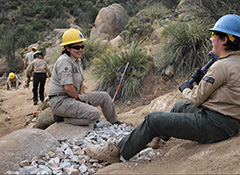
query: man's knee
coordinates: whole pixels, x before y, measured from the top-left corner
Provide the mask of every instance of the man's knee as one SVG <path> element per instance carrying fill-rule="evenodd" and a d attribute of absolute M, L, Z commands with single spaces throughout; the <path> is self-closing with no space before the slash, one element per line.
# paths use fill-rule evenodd
<path fill-rule="evenodd" d="M 150 124 L 151 128 L 153 126 L 156 124 L 157 124 L 158 121 L 161 120 L 161 116 L 162 112 L 154 112 L 150 113 L 145 116 L 145 120 L 149 126 Z"/>
<path fill-rule="evenodd" d="M 184 101 L 177 101 L 174 105 L 172 109 L 171 108 L 171 112 L 177 112 L 182 111 L 180 109 L 188 102 Z"/>

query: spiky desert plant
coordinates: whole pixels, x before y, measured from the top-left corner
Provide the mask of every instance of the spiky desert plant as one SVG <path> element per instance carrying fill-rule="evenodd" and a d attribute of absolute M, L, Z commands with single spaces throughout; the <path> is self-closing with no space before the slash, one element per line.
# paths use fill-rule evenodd
<path fill-rule="evenodd" d="M 127 100 L 132 99 L 136 94 L 141 85 L 141 81 L 149 70 L 145 67 L 147 62 L 147 57 L 145 52 L 140 43 L 132 43 L 124 47 L 120 52 L 112 51 L 108 51 L 103 55 L 99 57 L 94 59 L 94 73 L 97 77 L 101 79 L 101 81 L 97 89 L 106 91 L 113 97 L 121 78 L 125 68 L 129 61 L 129 65 L 125 74 L 117 95 L 116 99 L 119 98 L 123 102 Z"/>
<path fill-rule="evenodd" d="M 212 24 L 216 22 L 219 18 L 226 14 L 239 14 L 240 5 L 239 0 L 187 0 L 183 1 L 183 7 L 184 5 L 187 10 L 188 8 L 188 12 L 185 16 L 191 19 L 197 19 L 201 24 L 206 25 Z"/>
<path fill-rule="evenodd" d="M 163 31 L 162 35 L 162 39 L 161 46 L 159 52 L 159 57 L 162 61 L 161 70 L 170 65 L 174 66 L 175 73 L 181 73 L 178 75 L 184 74 L 190 71 L 196 67 L 200 67 L 206 63 L 209 58 L 206 54 L 211 50 L 211 46 L 209 41 L 210 33 L 208 30 L 209 26 L 198 26 L 194 20 L 189 22 L 174 22 L 166 27 Z"/>
<path fill-rule="evenodd" d="M 85 47 L 84 50 L 82 57 L 82 60 L 84 64 L 84 68 L 85 68 L 91 65 L 94 58 L 95 57 L 97 57 L 105 53 L 106 48 L 106 44 L 104 44 L 104 41 L 97 39 L 91 39 L 87 40 L 84 44 Z"/>

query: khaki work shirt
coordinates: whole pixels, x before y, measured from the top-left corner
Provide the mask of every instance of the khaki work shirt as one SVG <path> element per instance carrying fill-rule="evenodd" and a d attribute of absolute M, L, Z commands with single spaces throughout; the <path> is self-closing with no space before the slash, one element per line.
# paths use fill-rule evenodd
<path fill-rule="evenodd" d="M 49 77 L 50 75 L 51 77 L 51 72 L 47 65 L 47 63 L 42 59 L 37 58 L 33 60 L 28 66 L 26 70 L 27 75 L 30 76 L 32 71 L 35 73 L 47 73 Z"/>
<path fill-rule="evenodd" d="M 201 105 L 210 109 L 216 111 L 225 115 L 240 119 L 240 51 L 232 52 L 221 58 L 212 65 L 202 79 L 197 87 L 192 90 L 187 87 L 183 92 L 183 97 L 192 103 L 196 105 Z"/>
<path fill-rule="evenodd" d="M 34 52 L 32 51 L 30 51 L 30 52 L 26 54 L 25 59 L 27 59 L 27 65 L 29 65 L 34 59 L 33 54 L 34 56 Z"/>
<path fill-rule="evenodd" d="M 59 57 L 54 66 L 52 73 L 51 81 L 49 91 L 49 96 L 56 95 L 63 95 L 68 96 L 64 88 L 64 85 L 67 85 L 72 84 L 74 87 L 77 93 L 80 93 L 81 89 L 81 86 L 84 80 L 83 71 L 82 66 L 81 59 L 76 59 L 72 56 L 69 57 L 67 54 L 64 54 Z"/>

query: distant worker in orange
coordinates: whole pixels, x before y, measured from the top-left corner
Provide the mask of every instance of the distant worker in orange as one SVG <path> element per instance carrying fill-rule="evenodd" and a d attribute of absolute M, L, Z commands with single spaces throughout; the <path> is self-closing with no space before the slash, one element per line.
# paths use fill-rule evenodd
<path fill-rule="evenodd" d="M 21 84 L 21 82 L 19 80 L 17 75 L 12 72 L 11 72 L 8 77 L 7 80 L 6 84 L 7 86 L 7 90 L 11 90 L 18 89 Z"/>
<path fill-rule="evenodd" d="M 26 54 L 25 59 L 24 66 L 24 70 L 27 68 L 30 63 L 34 60 L 34 55 L 33 57 L 34 53 L 38 50 L 37 49 L 36 47 L 31 47 L 31 51 Z M 31 78 L 31 73 L 27 78 L 27 83 L 26 81 L 25 87 L 29 87 L 29 85 Z"/>

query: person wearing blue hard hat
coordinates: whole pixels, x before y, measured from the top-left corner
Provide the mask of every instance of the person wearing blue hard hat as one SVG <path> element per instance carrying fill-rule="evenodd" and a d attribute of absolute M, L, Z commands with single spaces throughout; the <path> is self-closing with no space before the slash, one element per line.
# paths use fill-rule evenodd
<path fill-rule="evenodd" d="M 36 51 L 33 56 L 34 58 L 34 59 L 28 66 L 26 70 L 27 77 L 28 76 L 30 76 L 34 71 L 33 78 L 33 90 L 32 88 L 33 95 L 33 99 L 34 105 L 37 105 L 38 101 L 38 86 L 39 88 L 39 97 L 42 102 L 44 101 L 44 95 L 45 85 L 47 77 L 51 77 L 51 72 L 47 64 L 43 59 L 44 57 L 42 52 L 38 51 Z"/>
<path fill-rule="evenodd" d="M 155 112 L 147 114 L 144 121 L 139 125 L 128 135 L 124 137 L 117 143 L 110 140 L 106 146 L 88 147 L 85 150 L 86 154 L 95 159 L 106 161 L 110 163 L 118 162 L 121 160 L 128 160 L 146 147 L 149 143 L 155 139 L 167 141 L 172 137 L 196 141 L 200 143 L 212 143 L 221 141 L 233 137 L 238 133 L 240 125 L 240 50 L 240 18 L 238 15 L 228 14 L 219 19 L 216 23 L 213 28 L 209 29 L 212 33 L 210 40 L 213 46 L 212 53 L 218 56 L 218 60 L 214 62 L 206 73 L 199 71 L 195 73 L 191 76 L 198 80 L 196 88 L 187 81 L 181 84 L 179 88 L 186 101 L 178 101 L 173 107 L 170 112 Z"/>

